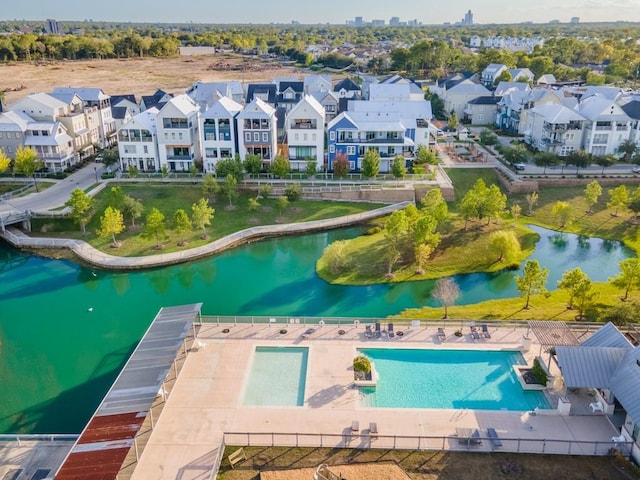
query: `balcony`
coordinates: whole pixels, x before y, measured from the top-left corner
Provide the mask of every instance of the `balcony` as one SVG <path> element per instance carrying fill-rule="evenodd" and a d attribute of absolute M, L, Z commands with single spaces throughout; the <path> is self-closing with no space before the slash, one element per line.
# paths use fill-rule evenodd
<path fill-rule="evenodd" d="M 167 155 L 167 160 L 170 161 L 190 161 L 191 159 L 192 158 L 188 155 Z"/>

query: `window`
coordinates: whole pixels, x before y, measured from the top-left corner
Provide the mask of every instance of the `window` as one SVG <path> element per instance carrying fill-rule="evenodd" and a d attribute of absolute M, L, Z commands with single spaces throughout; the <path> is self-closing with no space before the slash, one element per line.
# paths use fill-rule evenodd
<path fill-rule="evenodd" d="M 254 132 L 254 142 L 259 142 L 260 140 L 260 133 L 258 132 Z"/>
<path fill-rule="evenodd" d="M 314 140 L 314 142 L 317 138 L 317 136 L 314 132 L 312 135 L 312 140 Z"/>
<path fill-rule="evenodd" d="M 296 133 L 294 134 L 294 138 L 296 141 L 299 140 L 299 135 L 300 134 Z"/>
<path fill-rule="evenodd" d="M 335 131 L 331 131 L 329 135 L 330 142 L 331 141 L 335 141 L 336 137 L 335 133 L 336 133 Z"/>
<path fill-rule="evenodd" d="M 208 158 L 217 158 L 217 149 L 213 148 L 206 148 L 205 151 L 205 156 Z"/>
<path fill-rule="evenodd" d="M 308 135 L 309 134 L 305 133 L 303 135 L 303 140 L 306 141 L 308 140 Z"/>
<path fill-rule="evenodd" d="M 245 132 L 245 141 L 247 142 L 251 142 L 251 132 Z"/>
<path fill-rule="evenodd" d="M 330 145 L 329 148 L 329 153 L 335 153 L 335 145 Z"/>
<path fill-rule="evenodd" d="M 346 149 L 347 155 L 355 155 L 356 151 L 356 147 L 352 145 L 348 145 L 350 146 L 347 146 L 347 151 Z"/>
<path fill-rule="evenodd" d="M 136 145 L 124 145 L 123 149 L 125 154 L 136 154 Z"/>
<path fill-rule="evenodd" d="M 262 139 L 263 143 L 267 143 L 269 140 L 269 133 L 267 132 L 263 132 L 262 135 Z"/>
<path fill-rule="evenodd" d="M 143 153 L 147 154 L 149 153 L 148 150 L 148 146 L 144 145 L 143 148 Z"/>
<path fill-rule="evenodd" d="M 597 134 L 593 136 L 593 143 L 596 144 L 607 144 L 608 142 L 608 138 L 609 138 L 607 134 Z"/>
<path fill-rule="evenodd" d="M 566 133 L 564 136 L 564 140 L 567 141 L 573 141 L 575 136 L 575 134 L 573 133 Z"/>

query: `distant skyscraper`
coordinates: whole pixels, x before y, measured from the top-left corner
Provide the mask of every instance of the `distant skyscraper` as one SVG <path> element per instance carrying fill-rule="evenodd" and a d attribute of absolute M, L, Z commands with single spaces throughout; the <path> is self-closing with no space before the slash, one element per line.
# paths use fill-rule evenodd
<path fill-rule="evenodd" d="M 59 34 L 63 33 L 63 28 L 62 23 L 57 21 L 53 19 L 47 19 L 45 22 L 45 29 L 47 33 L 52 34 Z"/>
<path fill-rule="evenodd" d="M 400 18 L 398 17 L 391 17 L 390 22 L 389 20 L 389 25 L 392 26 L 398 26 L 400 23 Z"/>
<path fill-rule="evenodd" d="M 355 21 L 354 22 L 355 26 L 362 26 L 364 24 L 363 19 L 363 17 L 359 16 L 357 17 L 355 17 Z"/>
<path fill-rule="evenodd" d="M 573 17 L 570 19 L 570 23 L 572 24 L 576 24 L 580 23 L 580 18 L 578 17 Z"/>
<path fill-rule="evenodd" d="M 462 23 L 463 23 L 464 26 L 472 26 L 473 24 L 473 14 L 471 10 L 469 10 L 465 15 Z"/>

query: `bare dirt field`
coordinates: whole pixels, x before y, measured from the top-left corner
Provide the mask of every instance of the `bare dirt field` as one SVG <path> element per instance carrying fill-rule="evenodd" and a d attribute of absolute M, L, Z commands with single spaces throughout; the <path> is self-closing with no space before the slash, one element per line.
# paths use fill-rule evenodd
<path fill-rule="evenodd" d="M 4 91 L 6 103 L 10 104 L 29 93 L 49 92 L 56 86 L 100 87 L 109 95 L 125 94 L 149 95 L 159 88 L 174 94 L 183 93 L 186 88 L 198 80 L 209 82 L 235 80 L 247 82 L 270 81 L 275 77 L 292 76 L 301 76 L 305 71 L 254 58 L 218 54 L 203 56 L 186 56 L 170 58 L 145 58 L 80 61 L 53 61 L 37 65 L 33 63 L 19 62 L 8 64 L 0 64 L 0 91 Z"/>

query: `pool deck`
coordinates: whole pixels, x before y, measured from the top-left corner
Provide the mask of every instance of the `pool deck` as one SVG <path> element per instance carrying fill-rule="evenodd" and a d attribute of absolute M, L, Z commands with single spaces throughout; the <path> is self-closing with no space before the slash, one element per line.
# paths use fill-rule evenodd
<path fill-rule="evenodd" d="M 419 436 L 450 437 L 459 428 L 479 428 L 481 433 L 493 426 L 501 438 L 599 441 L 607 444 L 617 433 L 604 415 L 551 416 L 526 412 L 418 409 L 381 409 L 360 407 L 358 388 L 353 387 L 352 362 L 358 347 L 473 349 L 517 349 L 526 329 L 490 329 L 493 338 L 474 342 L 467 333 L 461 337 L 449 336 L 443 344 L 438 341 L 436 328 L 395 328 L 403 331 L 404 336 L 390 339 L 383 334 L 382 339 L 364 339 L 364 326 L 314 326 L 315 332 L 307 338 L 302 338 L 309 325 L 221 325 L 203 324 L 197 338 L 206 345 L 188 354 L 177 380 L 168 386 L 169 395 L 131 479 L 186 479 L 206 478 L 215 460 L 225 432 L 328 434 L 323 440 L 325 446 L 373 447 L 384 448 L 392 441 L 399 447 L 413 446 L 414 439 L 399 439 L 392 436 Z M 270 346 L 310 346 L 304 407 L 255 407 L 242 405 L 242 398 L 253 352 L 257 345 Z M 456 449 L 464 448 L 455 438 L 437 439 L 421 447 Z M 379 437 L 373 440 L 368 434 L 369 422 L 377 422 Z M 535 343 L 526 357 L 529 362 L 540 352 Z M 360 432 L 352 435 L 351 426 L 354 419 L 360 422 Z M 484 441 L 480 447 L 470 447 L 474 450 L 490 450 L 490 442 Z M 458 325 L 448 325 L 446 331 L 451 335 Z M 577 453 L 582 447 L 574 443 L 572 453 Z M 514 443 L 505 442 L 504 449 L 516 447 Z M 318 436 L 310 437 L 304 441 L 318 442 Z M 566 444 L 557 447 L 566 453 Z M 553 451 L 553 441 L 545 451 Z M 230 333 L 221 333 L 227 327 Z M 285 327 L 287 334 L 279 333 Z"/>

